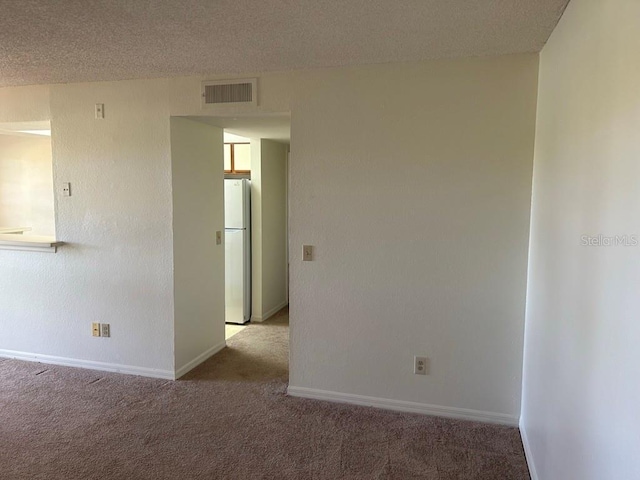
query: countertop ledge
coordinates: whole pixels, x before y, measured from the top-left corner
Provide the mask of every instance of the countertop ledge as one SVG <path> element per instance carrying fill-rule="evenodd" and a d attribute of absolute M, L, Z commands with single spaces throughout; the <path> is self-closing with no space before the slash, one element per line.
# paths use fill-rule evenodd
<path fill-rule="evenodd" d="M 64 244 L 64 242 L 57 241 L 54 237 L 46 236 L 39 236 L 12 234 L 0 234 L 0 250 L 36 251 L 41 252 L 56 253 L 58 248 Z"/>
<path fill-rule="evenodd" d="M 33 230 L 29 227 L 0 227 L 0 234 L 25 234 L 23 233 L 29 231 Z"/>

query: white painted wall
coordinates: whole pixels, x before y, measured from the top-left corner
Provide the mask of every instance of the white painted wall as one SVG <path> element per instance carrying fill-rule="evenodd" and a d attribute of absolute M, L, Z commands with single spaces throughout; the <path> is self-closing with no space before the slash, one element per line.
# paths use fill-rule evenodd
<path fill-rule="evenodd" d="M 520 413 L 521 369 L 537 78 L 537 55 L 321 70 L 300 77 L 292 111 L 290 240 L 291 392 L 325 396 L 324 391 L 419 403 L 426 412 L 425 404 L 451 407 L 455 415 L 473 415 L 516 424 Z M 431 358 L 431 375 L 413 376 L 413 355 L 425 355 Z M 315 261 L 301 262 L 301 245 L 315 245 Z M 370 401 L 341 395 L 346 401 Z"/>
<path fill-rule="evenodd" d="M 261 143 L 260 139 L 250 139 L 251 153 L 251 260 L 252 264 L 251 271 L 251 298 L 252 302 L 251 313 L 251 317 L 252 321 L 262 321 L 262 209 L 262 174 Z"/>
<path fill-rule="evenodd" d="M 29 86 L 6 88 L 0 88 L 0 120 L 2 122 L 22 122 L 47 121 L 51 119 L 50 104 L 50 90 L 51 86 L 45 85 Z"/>
<path fill-rule="evenodd" d="M 252 305 L 252 321 L 264 321 L 288 304 L 287 265 L 287 240 L 287 157 L 288 145 L 265 139 L 252 142 L 252 274 L 252 288 L 253 292 Z"/>
<path fill-rule="evenodd" d="M 58 187 L 55 191 L 57 206 L 56 238 L 68 243 L 56 254 L 0 251 L 3 274 L 0 278 L 0 303 L 2 327 L 0 354 L 99 368 L 106 368 L 171 378 L 174 373 L 172 200 L 168 101 L 157 101 L 167 97 L 167 81 L 137 81 L 51 86 L 49 96 L 43 94 L 41 87 L 0 90 L 2 101 L 1 121 L 52 120 L 54 183 L 71 182 L 73 197 L 63 198 Z M 111 323 L 111 338 L 91 338 L 91 322 Z M 106 105 L 104 121 L 94 119 L 94 105 L 99 102 Z"/>
<path fill-rule="evenodd" d="M 223 184 L 222 129 L 184 118 L 172 117 L 170 121 L 171 131 L 172 186 L 173 198 L 173 240 L 175 319 L 175 366 L 178 377 L 225 346 L 224 253 L 224 245 L 215 245 L 216 231 L 224 232 L 223 208 Z"/>
<path fill-rule="evenodd" d="M 262 139 L 261 144 L 262 170 L 262 213 L 263 217 L 262 234 L 263 249 L 262 268 L 262 317 L 266 319 L 288 304 L 287 265 L 287 243 L 288 239 L 287 224 L 287 159 L 288 145 L 270 140 Z"/>
<path fill-rule="evenodd" d="M 640 145 L 638 141 L 640 66 L 640 31 L 638 27 L 640 3 L 635 0 L 573 0 L 541 55 L 538 116 L 535 155 L 531 242 L 524 367 L 522 429 L 528 441 L 528 456 L 540 480 L 572 479 L 591 480 L 640 478 L 640 409 L 640 382 L 638 377 L 640 326 L 637 315 L 640 310 L 640 246 L 581 246 L 582 236 L 640 235 Z"/>
<path fill-rule="evenodd" d="M 0 122 L 51 121 L 56 211 L 56 237 L 67 244 L 54 255 L 0 250 L 0 264 L 4 273 L 0 278 L 0 355 L 94 368 L 173 378 L 176 364 L 174 329 L 173 219 L 170 116 L 202 115 L 200 90 L 203 77 L 24 87 L 0 88 Z M 259 89 L 263 99 L 260 107 L 251 109 L 254 113 L 287 111 L 289 107 L 289 77 L 277 73 L 263 76 Z M 108 339 L 91 337 L 90 323 L 95 321 L 110 323 L 112 337 Z M 224 107 L 206 112 L 217 115 L 248 113 L 247 108 Z M 59 194 L 62 182 L 72 182 L 73 197 L 65 198 Z M 105 120 L 95 120 L 94 114 L 95 103 L 105 103 Z"/>
<path fill-rule="evenodd" d="M 30 235 L 55 236 L 55 231 L 51 138 L 32 135 L 18 135 L 0 134 L 0 226 L 11 227 L 23 226 L 31 228 Z"/>
<path fill-rule="evenodd" d="M 3 121 L 53 119 L 54 183 L 72 182 L 75 196 L 58 200 L 57 237 L 72 244 L 49 256 L 1 251 L 0 302 L 3 326 L 0 348 L 134 367 L 169 376 L 174 372 L 173 248 L 170 116 L 263 114 L 292 111 L 291 214 L 291 386 L 302 388 L 356 395 L 447 407 L 441 413 L 490 412 L 482 418 L 515 423 L 519 413 L 526 267 L 537 76 L 537 54 L 332 69 L 259 75 L 259 107 L 223 107 L 200 109 L 200 77 L 142 81 L 57 85 L 44 89 L 0 89 Z M 414 354 L 426 354 L 433 360 L 430 377 L 412 375 Z M 90 321 L 110 321 L 113 335 L 110 340 L 89 337 Z M 301 244 L 316 245 L 316 260 L 301 263 Z M 106 119 L 93 119 L 94 103 L 105 103 Z"/>

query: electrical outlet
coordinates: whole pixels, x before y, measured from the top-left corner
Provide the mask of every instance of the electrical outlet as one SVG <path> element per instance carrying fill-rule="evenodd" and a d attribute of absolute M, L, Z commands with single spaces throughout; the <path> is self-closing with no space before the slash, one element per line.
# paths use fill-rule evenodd
<path fill-rule="evenodd" d="M 222 241 L 222 232 L 220 231 L 216 231 L 216 245 L 221 245 Z"/>
<path fill-rule="evenodd" d="M 106 337 L 110 337 L 110 324 L 102 323 L 101 325 L 100 323 L 101 331 L 101 335 L 99 336 Z"/>
<path fill-rule="evenodd" d="M 70 183 L 63 183 L 62 186 L 62 193 L 64 197 L 70 197 L 71 195 L 71 188 Z"/>
<path fill-rule="evenodd" d="M 429 368 L 428 358 L 424 357 L 414 356 L 414 374 L 419 375 L 427 375 Z"/>
<path fill-rule="evenodd" d="M 100 337 L 101 330 L 100 325 L 100 323 L 92 323 L 92 336 L 96 337 Z"/>
<path fill-rule="evenodd" d="M 104 119 L 104 104 L 97 103 L 96 105 L 95 103 L 95 118 L 98 119 Z"/>

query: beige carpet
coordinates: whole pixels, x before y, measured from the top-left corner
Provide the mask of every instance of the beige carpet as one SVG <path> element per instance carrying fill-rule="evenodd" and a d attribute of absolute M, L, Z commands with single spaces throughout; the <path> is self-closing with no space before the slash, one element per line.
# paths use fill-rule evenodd
<path fill-rule="evenodd" d="M 518 429 L 286 397 L 288 319 L 285 311 L 267 324 L 251 325 L 228 340 L 228 347 L 182 380 L 175 382 L 0 359 L 0 476 L 1 480 L 27 479 L 177 479 L 461 479 L 529 479 Z"/>

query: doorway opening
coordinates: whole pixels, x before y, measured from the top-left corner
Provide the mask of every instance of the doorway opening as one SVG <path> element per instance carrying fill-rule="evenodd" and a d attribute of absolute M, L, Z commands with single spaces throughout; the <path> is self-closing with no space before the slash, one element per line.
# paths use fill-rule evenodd
<path fill-rule="evenodd" d="M 219 166 L 224 170 L 224 234 L 225 262 L 225 337 L 228 341 L 251 326 L 258 326 L 277 316 L 281 325 L 289 299 L 288 248 L 288 181 L 290 133 L 290 114 L 274 114 L 265 116 L 197 117 L 197 120 L 223 129 L 224 164 Z"/>

